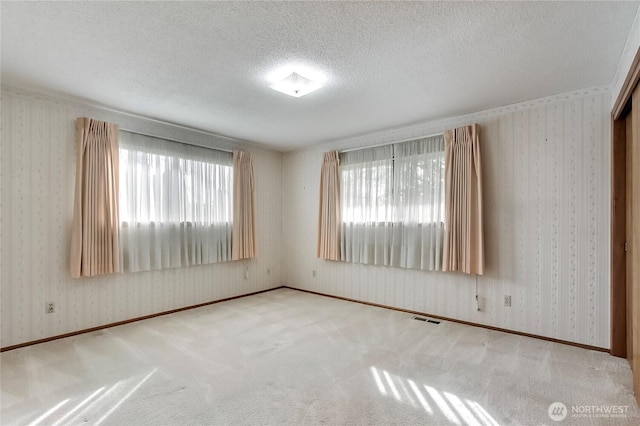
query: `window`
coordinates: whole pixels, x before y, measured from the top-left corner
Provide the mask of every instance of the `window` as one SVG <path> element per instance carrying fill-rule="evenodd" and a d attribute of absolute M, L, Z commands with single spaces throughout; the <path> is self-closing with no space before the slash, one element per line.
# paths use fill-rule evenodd
<path fill-rule="evenodd" d="M 442 247 L 444 228 L 444 140 L 442 135 L 396 144 L 364 149 L 340 154 L 341 202 L 342 229 L 341 236 L 341 250 L 342 260 L 350 262 L 433 270 L 440 270 L 442 265 Z"/>
<path fill-rule="evenodd" d="M 187 145 L 121 131 L 120 136 L 120 203 L 121 241 L 124 271 L 129 272 L 213 263 L 231 259 L 233 158 L 230 153 Z"/>
<path fill-rule="evenodd" d="M 342 218 L 344 223 L 373 223 L 393 222 L 393 205 L 392 201 L 393 189 L 393 147 L 390 145 L 379 147 L 348 152 L 340 154 L 340 165 Z"/>

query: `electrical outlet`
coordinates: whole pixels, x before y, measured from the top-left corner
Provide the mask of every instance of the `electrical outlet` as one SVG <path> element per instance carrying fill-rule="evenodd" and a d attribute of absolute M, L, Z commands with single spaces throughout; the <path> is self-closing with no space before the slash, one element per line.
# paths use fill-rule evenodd
<path fill-rule="evenodd" d="M 247 267 L 249 266 L 245 267 L 244 275 L 244 279 L 247 280 L 249 279 L 249 267 Z"/>
<path fill-rule="evenodd" d="M 504 298 L 504 306 L 507 307 L 511 307 L 511 296 L 509 295 L 505 295 Z"/>
<path fill-rule="evenodd" d="M 47 302 L 45 308 L 45 313 L 47 314 L 51 314 L 55 312 L 55 306 L 54 302 Z"/>
<path fill-rule="evenodd" d="M 317 273 L 316 270 L 312 270 L 312 277 L 316 277 Z"/>
<path fill-rule="evenodd" d="M 268 277 L 270 274 L 270 268 L 267 268 L 267 272 L 266 270 Z"/>

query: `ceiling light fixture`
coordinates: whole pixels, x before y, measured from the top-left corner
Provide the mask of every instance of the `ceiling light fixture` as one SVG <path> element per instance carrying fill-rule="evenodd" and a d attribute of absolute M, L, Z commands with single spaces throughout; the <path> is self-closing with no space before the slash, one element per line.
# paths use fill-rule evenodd
<path fill-rule="evenodd" d="M 322 84 L 307 78 L 295 72 L 293 72 L 283 80 L 270 85 L 269 87 L 282 93 L 295 97 L 300 97 L 310 93 L 320 88 Z"/>

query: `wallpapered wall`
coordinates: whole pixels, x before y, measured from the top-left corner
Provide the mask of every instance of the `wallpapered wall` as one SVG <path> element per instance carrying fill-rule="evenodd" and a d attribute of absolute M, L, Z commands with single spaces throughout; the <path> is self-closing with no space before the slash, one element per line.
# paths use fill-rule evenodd
<path fill-rule="evenodd" d="M 290 286 L 602 347 L 609 347 L 609 204 L 610 192 L 609 115 L 611 99 L 609 87 L 589 89 L 464 116 L 344 140 L 312 149 L 284 154 L 104 109 L 11 88 L 2 87 L 1 228 L 2 347 L 131 318 L 279 286 L 284 283 Z M 74 119 L 81 114 L 121 124 L 121 128 L 218 147 L 247 149 L 254 153 L 257 191 L 259 256 L 255 260 L 72 281 L 67 268 L 75 167 L 74 146 Z M 439 273 L 321 261 L 315 257 L 320 163 L 324 151 L 393 142 L 471 123 L 480 122 L 485 190 L 485 222 L 487 274 L 476 279 L 482 311 L 475 311 L 476 278 L 454 273 Z M 45 302 L 54 300 L 57 313 L 45 314 Z M 512 308 L 502 307 L 503 295 L 512 295 Z M 244 268 L 249 267 L 249 280 L 244 280 Z"/>
<path fill-rule="evenodd" d="M 603 87 L 543 99 L 461 117 L 413 126 L 332 143 L 321 147 L 286 154 L 284 160 L 285 283 L 293 287 L 402 308 L 605 348 L 609 348 L 610 142 L 610 89 Z M 476 311 L 475 299 L 476 277 L 454 273 L 441 273 L 349 264 L 319 260 L 316 255 L 319 178 L 322 152 L 396 141 L 430 134 L 474 122 L 481 123 L 481 147 L 483 164 L 486 259 L 487 273 L 477 278 L 481 312 Z M 503 307 L 503 295 L 512 296 L 512 307 Z"/>
<path fill-rule="evenodd" d="M 2 196 L 1 203 L 2 231 L 1 236 L 2 316 L 1 343 L 3 347 L 132 318 L 280 286 L 282 282 L 280 247 L 282 243 L 282 154 L 174 126 L 25 91 L 2 87 Z M 239 148 L 251 151 L 254 156 L 256 184 L 258 251 L 258 259 L 176 269 L 72 280 L 69 273 L 69 249 L 75 174 L 75 119 L 79 116 L 87 116 L 120 124 L 121 128 L 227 149 Z M 55 302 L 56 313 L 45 315 L 45 304 L 48 300 Z M 244 271 L 249 267 L 249 279 L 244 279 Z"/>

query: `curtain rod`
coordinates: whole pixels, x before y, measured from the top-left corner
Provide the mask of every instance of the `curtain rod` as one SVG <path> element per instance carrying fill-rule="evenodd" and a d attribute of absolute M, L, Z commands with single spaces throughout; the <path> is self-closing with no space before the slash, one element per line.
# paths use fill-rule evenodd
<path fill-rule="evenodd" d="M 155 138 L 177 143 L 193 146 L 199 147 L 207 149 L 220 151 L 224 152 L 233 153 L 233 150 L 226 149 L 208 146 L 198 144 L 164 137 L 154 135 L 135 131 L 123 128 L 120 128 L 119 130 L 134 134 Z"/>
<path fill-rule="evenodd" d="M 354 148 L 347 149 L 338 151 L 339 153 L 343 153 L 372 148 L 390 145 L 422 139 L 427 138 L 439 136 L 443 136 L 445 134 L 442 132 L 438 133 L 410 138 L 398 141 L 383 143 L 369 146 Z"/>

